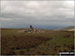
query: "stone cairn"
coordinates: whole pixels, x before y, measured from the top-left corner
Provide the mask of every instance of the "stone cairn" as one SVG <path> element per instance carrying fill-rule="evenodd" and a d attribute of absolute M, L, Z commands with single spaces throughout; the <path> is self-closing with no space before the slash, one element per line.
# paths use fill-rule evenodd
<path fill-rule="evenodd" d="M 33 32 L 42 33 L 43 31 L 33 28 L 33 27 L 34 26 L 30 25 L 29 29 L 24 32 L 30 32 L 28 33 Z"/>
<path fill-rule="evenodd" d="M 28 30 L 30 32 L 34 32 L 34 29 L 31 24 L 30 27 Z"/>
<path fill-rule="evenodd" d="M 29 29 L 24 32 L 36 32 L 37 30 L 32 27 L 34 26 L 30 25 Z"/>

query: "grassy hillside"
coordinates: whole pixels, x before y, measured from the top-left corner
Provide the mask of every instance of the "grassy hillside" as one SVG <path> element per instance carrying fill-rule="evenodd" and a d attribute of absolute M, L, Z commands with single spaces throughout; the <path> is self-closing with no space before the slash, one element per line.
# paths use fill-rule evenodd
<path fill-rule="evenodd" d="M 69 31 L 67 30 L 75 29 L 75 26 L 71 26 L 63 28 L 60 30 L 64 30 Z"/>
<path fill-rule="evenodd" d="M 6 54 L 11 55 L 15 54 L 13 55 L 24 55 L 22 54 L 29 55 L 50 55 L 55 54 L 55 55 L 59 53 L 60 52 L 64 51 L 67 52 L 68 51 L 69 52 L 73 52 L 74 50 L 74 32 L 70 31 L 72 32 L 64 31 L 56 31 L 46 30 L 41 30 L 46 32 L 44 32 L 40 33 L 42 32 L 36 33 L 38 32 L 33 33 L 35 32 L 30 33 L 26 32 L 18 32 L 24 30 L 22 29 L 1 29 L 1 51 L 2 53 L 1 54 L 5 55 Z"/>

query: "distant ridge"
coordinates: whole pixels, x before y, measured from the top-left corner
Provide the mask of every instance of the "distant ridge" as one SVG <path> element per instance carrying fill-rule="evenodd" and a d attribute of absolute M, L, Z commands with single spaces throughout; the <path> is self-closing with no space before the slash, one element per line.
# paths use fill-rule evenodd
<path fill-rule="evenodd" d="M 70 27 L 66 27 L 59 30 L 70 31 L 75 31 L 75 26 L 68 26 Z"/>

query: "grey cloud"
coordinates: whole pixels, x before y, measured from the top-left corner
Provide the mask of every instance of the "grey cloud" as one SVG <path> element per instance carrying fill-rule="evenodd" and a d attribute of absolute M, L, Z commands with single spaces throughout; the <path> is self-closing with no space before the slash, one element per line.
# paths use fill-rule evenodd
<path fill-rule="evenodd" d="M 66 7 L 66 5 L 62 4 L 65 2 L 63 1 L 20 1 L 22 2 L 18 1 L 14 1 L 6 2 L 5 1 L 2 3 L 7 3 L 5 5 L 1 4 L 3 5 L 2 8 L 2 12 L 7 13 L 16 13 L 17 15 L 17 13 L 21 15 L 49 15 L 50 17 L 50 13 L 52 15 L 53 13 L 53 15 L 57 13 L 63 13 L 63 9 L 65 13 L 66 12 L 68 11 L 69 12 L 74 10 L 70 8 L 70 11 L 69 8 L 65 9 Z M 73 5 L 72 4 L 72 6 L 73 6 Z M 6 8 L 3 8 L 4 7 Z M 65 7 L 65 8 L 64 9 L 64 7 Z"/>
<path fill-rule="evenodd" d="M 73 3 L 72 5 L 73 1 L 67 1 L 69 2 L 65 1 L 2 1 L 1 4 L 1 10 L 0 19 L 0 23 L 2 23 L 2 27 L 7 27 L 6 25 L 8 25 L 8 27 L 15 27 L 17 26 L 24 27 L 22 26 L 31 24 L 36 25 L 49 25 L 47 26 L 52 25 L 54 25 L 52 26 L 57 25 L 63 25 L 61 26 L 66 25 L 74 25 L 74 5 Z"/>

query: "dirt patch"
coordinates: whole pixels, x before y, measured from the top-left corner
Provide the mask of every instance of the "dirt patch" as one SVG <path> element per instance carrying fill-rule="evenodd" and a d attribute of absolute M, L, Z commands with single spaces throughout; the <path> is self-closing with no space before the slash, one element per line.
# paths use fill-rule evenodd
<path fill-rule="evenodd" d="M 19 30 L 21 31 L 17 31 L 20 32 L 25 32 L 25 30 Z"/>

